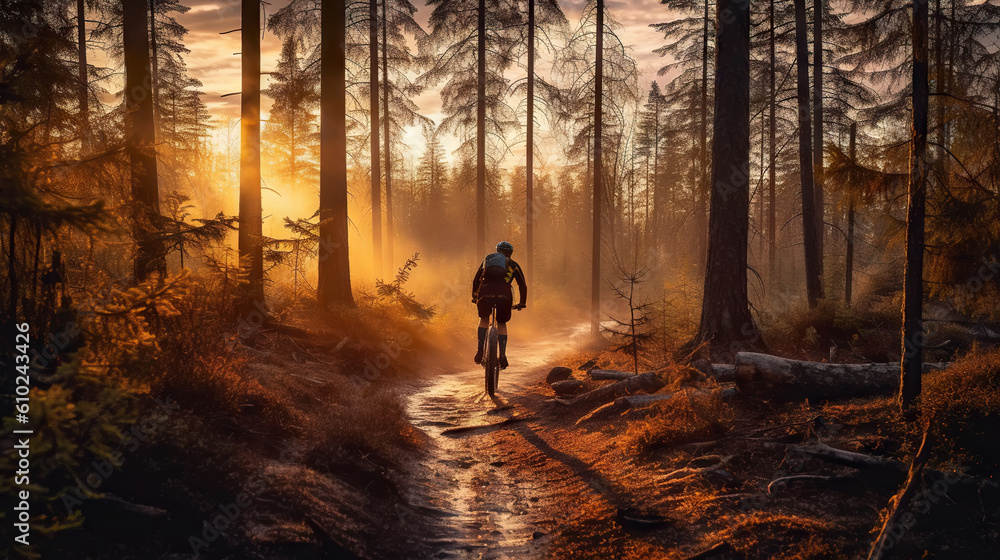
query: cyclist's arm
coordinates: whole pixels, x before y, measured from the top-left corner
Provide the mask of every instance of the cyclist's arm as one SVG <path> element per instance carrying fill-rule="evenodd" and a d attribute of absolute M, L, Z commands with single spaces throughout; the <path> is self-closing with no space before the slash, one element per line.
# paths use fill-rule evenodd
<path fill-rule="evenodd" d="M 479 291 L 479 288 L 481 284 L 484 271 L 483 265 L 481 264 L 474 277 L 472 285 L 472 295 L 473 299 L 476 299 L 476 296 Z"/>
<path fill-rule="evenodd" d="M 526 303 L 527 293 L 527 286 L 525 278 L 520 266 L 515 263 L 514 268 L 514 279 L 518 285 L 520 298 L 518 306 L 524 307 Z"/>

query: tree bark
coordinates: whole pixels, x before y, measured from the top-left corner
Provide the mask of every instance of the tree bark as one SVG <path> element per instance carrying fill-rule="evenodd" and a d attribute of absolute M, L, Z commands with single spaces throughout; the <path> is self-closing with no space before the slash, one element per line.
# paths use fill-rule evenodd
<path fill-rule="evenodd" d="M 736 355 L 736 384 L 740 391 L 753 397 L 782 402 L 792 402 L 807 399 L 839 399 L 891 393 L 899 388 L 899 365 L 894 363 L 838 364 L 798 361 L 759 353 L 741 352 Z M 925 371 L 941 369 L 948 364 L 926 364 Z"/>
<path fill-rule="evenodd" d="M 160 132 L 155 127 L 160 126 L 160 112 L 158 104 L 159 99 L 158 90 L 158 60 L 156 36 L 156 29 L 155 12 L 156 0 L 149 0 L 149 28 L 151 72 L 151 94 L 153 107 L 154 121 L 154 132 Z M 174 117 L 176 120 L 176 113 Z"/>
<path fill-rule="evenodd" d="M 777 239 L 775 206 L 776 200 L 776 86 L 775 64 L 776 60 L 774 7 L 775 0 L 770 0 L 769 5 L 769 129 L 768 135 L 769 163 L 768 210 L 768 279 L 769 285 L 775 285 L 777 268 L 776 264 L 777 254 L 776 237 Z"/>
<path fill-rule="evenodd" d="M 902 348 L 899 401 L 901 409 L 906 413 L 910 413 L 921 390 L 921 370 L 924 335 L 922 327 L 923 265 L 926 186 L 926 151 L 928 115 L 928 6 L 926 0 L 913 0 L 914 14 L 912 32 L 913 58 L 912 81 L 913 98 L 912 103 L 912 129 L 906 229 L 906 254 L 904 274 Z"/>
<path fill-rule="evenodd" d="M 389 0 L 382 0 L 382 48 L 383 90 L 382 94 L 383 107 L 382 116 L 383 124 L 385 171 L 386 238 L 385 257 L 391 270 L 394 261 L 393 246 L 393 238 L 394 232 L 393 227 L 391 171 L 392 167 L 390 133 L 391 122 L 389 108 L 390 81 L 389 81 L 387 57 L 388 46 L 387 39 L 387 14 L 386 5 Z"/>
<path fill-rule="evenodd" d="M 345 71 L 346 9 L 344 3 L 333 0 L 323 0 L 321 7 L 321 139 L 319 273 L 317 288 L 320 303 L 325 307 L 334 306 L 355 307 L 351 290 L 348 242 L 346 113 L 346 76 Z"/>
<path fill-rule="evenodd" d="M 708 137 L 708 125 L 707 121 L 708 109 L 708 53 L 710 12 L 709 11 L 709 0 L 705 0 L 703 18 L 702 67 L 699 144 L 699 182 L 698 187 L 700 195 L 700 201 L 696 210 L 698 218 L 697 245 L 699 258 L 707 253 L 706 244 L 710 235 L 706 217 L 712 211 L 706 206 L 710 205 L 708 155 L 707 141 Z M 718 43 L 715 51 L 718 58 Z M 707 260 L 704 265 L 707 269 Z"/>
<path fill-rule="evenodd" d="M 79 134 L 84 151 L 88 146 L 87 138 L 90 132 L 88 95 L 89 85 L 89 78 L 87 56 L 87 42 L 85 8 L 84 0 L 77 0 L 78 71 L 79 85 L 78 102 L 80 114 L 80 125 Z"/>
<path fill-rule="evenodd" d="M 592 267 L 591 290 L 591 336 L 599 336 L 600 309 L 601 225 L 601 214 L 603 201 L 602 168 L 603 89 L 603 55 L 604 33 L 604 0 L 597 0 L 597 19 L 595 77 L 594 133 L 594 156 L 592 219 Z"/>
<path fill-rule="evenodd" d="M 852 299 L 854 256 L 855 201 L 856 193 L 848 193 L 848 216 L 846 250 L 845 279 L 845 303 L 847 307 L 850 307 Z M 849 144 L 849 157 L 851 162 L 856 164 L 856 138 L 857 124 L 852 122 L 850 129 Z"/>
<path fill-rule="evenodd" d="M 263 248 L 260 161 L 260 7 L 258 0 L 242 0 L 242 46 L 241 53 L 242 63 L 240 189 L 239 212 L 240 223 L 238 238 L 241 268 L 248 272 L 244 289 L 242 307 L 251 309 L 257 301 L 264 306 L 263 267 Z"/>
<path fill-rule="evenodd" d="M 823 297 L 823 286 L 822 282 L 824 266 L 824 217 L 825 213 L 824 194 L 824 152 L 823 121 L 823 10 L 825 0 L 814 0 L 814 18 L 813 27 L 814 49 L 813 81 L 813 154 L 815 208 L 817 233 L 816 238 L 818 273 L 820 280 L 820 297 Z"/>
<path fill-rule="evenodd" d="M 164 273 L 166 267 L 162 243 L 153 234 L 159 215 L 159 206 L 152 98 L 150 94 L 151 78 L 148 34 L 145 5 L 133 2 L 123 2 L 123 42 L 125 66 L 126 150 L 130 159 L 131 193 L 136 210 L 132 218 L 133 237 L 137 247 L 134 265 L 135 280 L 141 282 L 154 272 Z"/>
<path fill-rule="evenodd" d="M 382 277 L 382 232 L 381 215 L 382 211 L 381 194 L 381 175 L 379 147 L 379 97 L 378 58 L 379 54 L 378 41 L 378 0 L 369 0 L 369 42 L 370 58 L 369 62 L 370 114 L 371 204 L 373 256 L 373 271 L 376 278 Z"/>
<path fill-rule="evenodd" d="M 814 308 L 821 295 L 820 270 L 817 234 L 818 230 L 815 203 L 811 125 L 809 110 L 809 67 L 805 0 L 795 0 L 797 85 L 799 138 L 799 152 L 801 191 L 807 298 L 809 306 Z"/>
<path fill-rule="evenodd" d="M 478 75 L 477 90 L 477 174 L 476 197 L 477 241 L 474 258 L 480 258 L 480 252 L 487 248 L 486 233 L 485 199 L 486 189 L 486 132 L 485 128 L 486 112 L 486 0 L 479 0 L 478 11 L 478 18 L 477 71 Z"/>
<path fill-rule="evenodd" d="M 534 222 L 534 177 L 533 173 L 534 147 L 534 96 L 535 74 L 535 0 L 528 0 L 528 4 L 527 85 L 526 160 L 526 265 L 526 281 L 530 281 L 533 273 Z"/>
<path fill-rule="evenodd" d="M 717 14 L 721 21 L 725 16 L 727 23 L 719 25 L 716 45 L 715 92 L 710 216 L 709 221 L 709 241 L 700 326 L 694 343 L 710 342 L 712 352 L 731 351 L 759 340 L 749 308 L 747 289 L 747 251 L 749 220 L 749 171 L 750 165 L 749 118 L 749 37 L 750 17 L 748 3 L 741 0 L 720 0 L 717 4 Z"/>

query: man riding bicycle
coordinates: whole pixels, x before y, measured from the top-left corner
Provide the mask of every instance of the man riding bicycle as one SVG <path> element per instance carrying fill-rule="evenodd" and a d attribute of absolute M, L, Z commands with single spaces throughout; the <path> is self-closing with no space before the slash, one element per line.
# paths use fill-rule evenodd
<path fill-rule="evenodd" d="M 496 318 L 499 336 L 500 366 L 503 370 L 509 365 L 505 354 L 508 337 L 506 323 L 510 320 L 512 308 L 523 309 L 526 301 L 527 287 L 523 273 L 519 265 L 511 259 L 513 245 L 505 240 L 496 245 L 496 252 L 487 255 L 475 275 L 472 288 L 473 302 L 477 304 L 480 321 L 477 333 L 478 339 L 478 348 L 474 360 L 477 364 L 481 363 L 483 355 L 483 347 L 492 310 L 496 307 Z M 519 304 L 512 307 L 513 295 L 512 282 L 517 281 L 520 297 Z"/>

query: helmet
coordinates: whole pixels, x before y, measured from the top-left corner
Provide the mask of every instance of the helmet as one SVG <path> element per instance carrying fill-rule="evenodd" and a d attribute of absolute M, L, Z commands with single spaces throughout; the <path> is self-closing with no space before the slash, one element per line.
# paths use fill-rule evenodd
<path fill-rule="evenodd" d="M 504 254 L 508 256 L 513 252 L 514 248 L 512 244 L 506 241 L 500 241 L 496 247 L 496 251 Z"/>

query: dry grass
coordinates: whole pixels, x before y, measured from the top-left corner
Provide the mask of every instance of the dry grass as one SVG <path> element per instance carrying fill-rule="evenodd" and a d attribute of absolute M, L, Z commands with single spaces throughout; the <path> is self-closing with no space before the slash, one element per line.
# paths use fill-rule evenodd
<path fill-rule="evenodd" d="M 945 456 L 961 459 L 963 463 L 981 472 L 995 474 L 1000 468 L 1000 448 L 995 443 L 1000 426 L 1000 349 L 975 350 L 944 371 L 926 376 L 921 405 L 924 419 L 940 437 L 937 450 Z"/>

